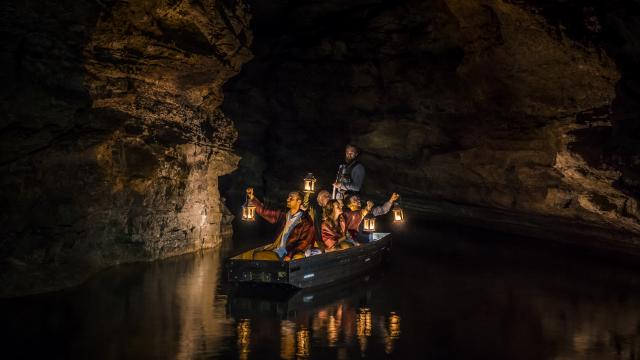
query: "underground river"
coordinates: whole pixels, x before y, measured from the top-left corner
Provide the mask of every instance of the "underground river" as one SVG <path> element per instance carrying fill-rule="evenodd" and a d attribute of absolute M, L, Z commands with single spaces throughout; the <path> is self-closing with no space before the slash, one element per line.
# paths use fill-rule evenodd
<path fill-rule="evenodd" d="M 571 248 L 459 226 L 426 223 L 394 230 L 394 246 L 390 264 L 370 274 L 318 290 L 309 289 L 277 298 L 255 298 L 242 293 L 224 280 L 224 259 L 267 240 L 274 229 L 259 225 L 237 224 L 235 236 L 217 249 L 154 262 L 122 265 L 101 272 L 79 287 L 37 296 L 0 300 L 3 325 L 4 358 L 95 359 L 285 359 L 304 358 L 327 359 L 371 358 L 470 359 L 638 359 L 640 355 L 640 271 L 611 258 L 603 258 Z"/>

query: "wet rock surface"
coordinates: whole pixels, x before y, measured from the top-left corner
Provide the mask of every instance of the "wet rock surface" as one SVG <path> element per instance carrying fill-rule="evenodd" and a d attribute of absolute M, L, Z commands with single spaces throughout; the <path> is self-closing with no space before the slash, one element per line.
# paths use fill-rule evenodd
<path fill-rule="evenodd" d="M 231 216 L 218 192 L 218 177 L 234 170 L 239 159 L 231 149 L 237 135 L 232 122 L 219 109 L 223 97 L 220 85 L 240 71 L 240 66 L 251 58 L 248 8 L 240 1 L 131 1 L 127 2 L 105 1 L 10 1 L 2 10 L 3 65 L 2 120 L 0 133 L 2 184 L 0 192 L 3 208 L 0 224 L 0 249 L 2 294 L 20 294 L 57 288 L 81 281 L 100 268 L 122 262 L 155 259 L 215 246 L 230 229 Z"/>
<path fill-rule="evenodd" d="M 640 7 L 635 1 L 484 0 L 392 1 L 375 0 L 307 1 L 230 1 L 9 1 L 0 11 L 1 61 L 0 182 L 0 275 L 2 294 L 17 294 L 75 284 L 100 268 L 116 263 L 159 258 L 214 246 L 229 229 L 231 215 L 218 191 L 218 177 L 239 169 L 219 181 L 234 213 L 241 203 L 243 187 L 253 185 L 269 200 L 280 202 L 310 170 L 319 178 L 319 188 L 329 188 L 347 141 L 360 145 L 367 172 L 364 194 L 379 201 L 391 191 L 400 191 L 408 211 L 451 220 L 638 253 L 640 226 L 640 81 L 637 75 Z"/>
<path fill-rule="evenodd" d="M 594 2 L 560 1 L 383 1 L 366 0 L 306 3 L 283 1 L 266 4 L 252 0 L 255 59 L 225 86 L 224 111 L 235 120 L 239 132 L 238 151 L 242 158 L 238 171 L 223 180 L 224 190 L 240 198 L 241 187 L 248 183 L 263 189 L 265 196 L 279 202 L 290 188 L 300 188 L 299 182 L 308 170 L 317 173 L 320 188 L 330 188 L 346 142 L 359 144 L 367 171 L 364 190 L 368 196 L 380 200 L 393 190 L 403 194 L 403 204 L 413 211 L 463 222 L 614 248 L 637 252 L 640 231 L 638 175 L 640 149 L 638 76 L 632 70 L 638 63 L 638 38 L 637 3 L 632 1 Z"/>

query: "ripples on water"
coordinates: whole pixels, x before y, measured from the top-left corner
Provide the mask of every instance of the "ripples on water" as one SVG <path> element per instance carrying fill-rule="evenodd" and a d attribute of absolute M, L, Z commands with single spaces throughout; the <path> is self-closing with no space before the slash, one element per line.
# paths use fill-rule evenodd
<path fill-rule="evenodd" d="M 191 359 L 195 358 L 266 359 L 434 358 L 439 359 L 640 359 L 640 272 L 610 261 L 573 254 L 571 250 L 537 246 L 521 239 L 474 230 L 440 226 L 395 233 L 392 264 L 385 269 L 326 288 L 305 290 L 275 299 L 250 296 L 221 280 L 223 259 L 257 245 L 259 236 L 244 228 L 220 249 L 144 264 L 125 265 L 100 273 L 81 287 L 52 294 L 0 301 L 0 310 L 3 321 L 3 358 L 92 359 Z"/>

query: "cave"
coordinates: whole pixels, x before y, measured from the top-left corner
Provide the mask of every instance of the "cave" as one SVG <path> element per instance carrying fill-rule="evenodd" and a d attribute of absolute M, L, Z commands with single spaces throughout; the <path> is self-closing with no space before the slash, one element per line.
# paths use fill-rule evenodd
<path fill-rule="evenodd" d="M 72 292 L 118 300 L 128 297 L 118 285 L 162 275 L 197 295 L 209 290 L 202 304 L 189 303 L 189 309 L 204 308 L 211 318 L 218 316 L 211 306 L 217 293 L 191 278 L 181 283 L 177 276 L 200 276 L 215 285 L 224 270 L 224 257 L 248 248 L 236 239 L 274 232 L 272 228 L 240 221 L 248 186 L 268 205 L 278 207 L 312 172 L 318 188 L 330 191 L 348 143 L 356 147 L 367 173 L 359 196 L 380 205 L 396 192 L 407 220 L 394 239 L 401 252 L 433 252 L 422 260 L 407 255 L 416 270 L 434 260 L 424 281 L 428 289 L 438 276 L 463 285 L 469 276 L 485 286 L 474 304 L 488 303 L 485 314 L 453 300 L 465 317 L 444 309 L 455 290 L 439 290 L 432 306 L 442 313 L 431 320 L 453 324 L 426 326 L 434 335 L 428 346 L 432 354 L 452 358 L 480 351 L 503 358 L 519 357 L 518 344 L 534 349 L 529 358 L 581 357 L 605 341 L 631 357 L 640 352 L 640 321 L 636 309 L 619 306 L 628 319 L 623 329 L 597 319 L 585 326 L 584 313 L 576 314 L 575 327 L 569 353 L 556 352 L 547 331 L 554 319 L 538 319 L 539 308 L 569 311 L 571 299 L 621 292 L 620 298 L 635 300 L 639 275 L 634 267 L 640 254 L 640 110 L 640 3 L 635 0 L 347 0 L 305 1 L 211 0 L 26 0 L 9 0 L 2 7 L 0 159 L 2 212 L 0 224 L 0 307 L 10 313 L 49 301 L 83 308 L 70 317 L 90 328 L 82 313 L 88 311 L 77 296 L 49 294 Z M 515 302 L 504 298 L 498 284 L 474 273 L 472 263 L 491 274 L 489 257 L 508 270 L 516 266 L 510 256 L 550 263 L 502 280 L 513 285 Z M 281 358 L 309 355 L 307 336 L 313 336 L 321 310 L 306 327 L 292 321 L 281 326 Z M 374 331 L 360 325 L 372 314 L 356 298 L 342 304 L 353 313 L 357 334 L 339 354 L 324 354 L 319 357 L 352 357 Z M 393 332 L 394 323 L 418 330 L 407 315 L 421 312 L 407 304 L 404 315 L 387 309 L 380 323 L 386 334 L 384 348 L 396 346 Z M 455 330 L 469 319 L 479 332 L 512 334 L 513 347 L 498 336 L 473 340 Z M 164 324 L 185 323 L 178 315 L 158 313 L 183 297 L 165 295 L 151 303 Z M 249 325 L 238 318 L 234 351 L 216 342 L 212 347 L 227 349 L 213 357 L 243 357 L 242 335 Z M 131 353 L 119 348 L 103 354 L 105 358 L 164 357 L 136 344 Z M 547 290 L 568 286 L 552 300 L 521 289 L 523 278 Z M 65 358 L 94 357 L 96 344 L 86 339 L 86 346 L 66 351 Z M 484 320 L 522 316 L 524 326 L 481 325 Z M 174 357 L 204 357 L 182 343 L 166 350 Z M 579 332 L 615 326 L 611 340 Z M 418 245 L 402 238 L 420 238 L 429 230 L 434 243 Z M 384 278 L 362 294 L 389 292 Z M 224 322 L 200 326 L 211 332 L 223 332 Z M 160 281 L 141 290 L 163 293 Z M 608 305 L 586 303 L 581 311 L 593 306 L 607 313 Z M 415 293 L 416 301 L 430 302 L 424 293 Z M 63 316 L 38 309 L 37 316 Z M 600 284 L 591 294 L 588 279 Z M 284 351 L 284 340 L 299 347 Z M 114 332 L 123 324 L 107 320 Z M 49 328 L 35 326 L 44 338 Z M 583 269 L 589 278 L 581 279 L 577 269 Z M 29 334 L 28 325 L 15 334 Z"/>

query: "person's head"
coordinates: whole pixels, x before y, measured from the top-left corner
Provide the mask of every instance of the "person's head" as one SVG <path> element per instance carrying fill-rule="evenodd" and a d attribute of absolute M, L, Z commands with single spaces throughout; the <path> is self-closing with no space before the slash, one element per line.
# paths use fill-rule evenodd
<path fill-rule="evenodd" d="M 356 211 L 361 209 L 361 202 L 360 198 L 356 195 L 353 195 L 349 197 L 347 205 L 348 208 L 353 211 Z"/>
<path fill-rule="evenodd" d="M 318 193 L 317 198 L 318 205 L 324 208 L 331 197 L 330 193 L 326 190 L 320 190 Z"/>
<path fill-rule="evenodd" d="M 345 146 L 345 159 L 346 163 L 350 163 L 354 161 L 357 157 L 359 154 L 359 150 L 355 145 L 349 144 Z"/>
<path fill-rule="evenodd" d="M 326 219 L 335 220 L 341 213 L 342 215 L 342 207 L 339 201 L 338 201 L 334 199 L 329 199 L 326 204 L 323 208 L 323 218 Z"/>
<path fill-rule="evenodd" d="M 302 204 L 303 199 L 301 193 L 298 191 L 292 191 L 294 192 L 290 192 L 287 198 L 287 208 L 292 209 L 299 209 Z"/>

